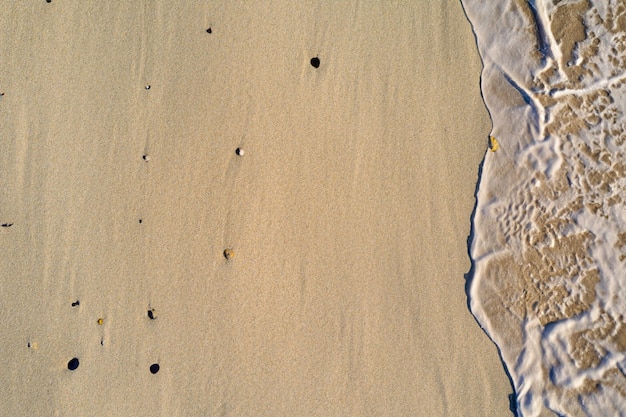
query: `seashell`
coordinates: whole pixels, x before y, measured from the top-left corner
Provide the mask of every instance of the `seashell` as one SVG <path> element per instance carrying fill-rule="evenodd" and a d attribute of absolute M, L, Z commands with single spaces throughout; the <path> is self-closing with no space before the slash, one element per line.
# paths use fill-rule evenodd
<path fill-rule="evenodd" d="M 496 152 L 499 148 L 499 144 L 497 139 L 495 137 L 491 136 L 489 137 L 490 143 L 490 149 L 492 152 Z"/>

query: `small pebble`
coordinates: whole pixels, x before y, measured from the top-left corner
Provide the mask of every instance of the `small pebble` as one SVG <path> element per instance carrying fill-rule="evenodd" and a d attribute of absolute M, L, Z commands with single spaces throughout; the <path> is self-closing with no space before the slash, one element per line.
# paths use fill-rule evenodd
<path fill-rule="evenodd" d="M 242 156 L 244 155 L 245 151 L 241 148 L 237 148 L 235 152 L 237 155 Z"/>
<path fill-rule="evenodd" d="M 213 33 L 212 32 L 212 29 L 210 28 L 209 28 L 205 31 L 209 34 Z"/>
<path fill-rule="evenodd" d="M 159 364 L 155 363 L 150 366 L 150 372 L 153 374 L 155 374 L 159 372 L 160 368 Z"/>
<path fill-rule="evenodd" d="M 228 260 L 234 258 L 235 254 L 233 250 L 231 249 L 225 249 L 223 253 L 225 258 Z"/>
<path fill-rule="evenodd" d="M 75 307 L 80 305 L 80 301 L 78 300 L 77 300 L 70 305 L 73 307 Z"/>
<path fill-rule="evenodd" d="M 156 313 L 155 309 L 152 308 L 148 310 L 147 315 L 151 320 L 155 320 L 157 316 L 156 317 Z"/>
<path fill-rule="evenodd" d="M 310 60 L 311 65 L 315 68 L 318 68 L 320 65 L 320 59 L 317 57 L 315 57 Z"/>
<path fill-rule="evenodd" d="M 103 325 L 103 318 L 99 318 L 97 321 L 98 326 L 99 325 Z"/>
<path fill-rule="evenodd" d="M 151 89 L 151 85 L 146 85 L 145 88 L 146 90 L 150 90 Z"/>
<path fill-rule="evenodd" d="M 67 366 L 70 371 L 73 371 L 77 369 L 79 365 L 79 361 L 78 358 L 74 357 L 69 361 Z"/>
<path fill-rule="evenodd" d="M 144 157 L 142 157 L 144 161 L 149 162 L 150 160 L 150 156 L 146 154 L 144 155 L 142 156 Z"/>

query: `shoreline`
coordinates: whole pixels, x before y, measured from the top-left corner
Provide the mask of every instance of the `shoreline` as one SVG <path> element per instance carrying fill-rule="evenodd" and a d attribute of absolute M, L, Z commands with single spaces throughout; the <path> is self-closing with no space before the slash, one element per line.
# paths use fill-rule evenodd
<path fill-rule="evenodd" d="M 470 218 L 470 231 L 467 238 L 467 255 L 471 264 L 470 268 L 465 275 L 465 286 L 466 302 L 467 308 L 477 324 L 483 332 L 496 347 L 502 368 L 505 373 L 510 385 L 512 393 L 508 395 L 509 405 L 509 411 L 516 417 L 518 411 L 517 402 L 517 395 L 513 378 L 509 371 L 500 349 L 496 342 L 491 337 L 472 311 L 470 290 L 475 272 L 475 261 L 471 254 L 472 243 L 475 237 L 475 225 L 474 221 L 478 206 L 478 195 L 483 172 L 483 166 L 485 162 L 485 158 L 490 150 L 489 138 L 492 133 L 494 123 L 492 115 L 486 103 L 482 87 L 483 75 L 482 69 L 479 78 L 480 92 L 480 96 L 490 121 L 491 127 L 485 137 L 485 142 L 486 148 L 485 153 L 478 166 L 477 175 L 477 179 L 473 193 L 474 199 L 474 204 Z M 478 36 L 468 15 L 463 1 L 460 1 L 464 16 L 471 27 L 477 52 L 478 52 Z M 484 68 L 484 62 L 482 56 L 478 55 L 481 63 L 481 67 Z"/>

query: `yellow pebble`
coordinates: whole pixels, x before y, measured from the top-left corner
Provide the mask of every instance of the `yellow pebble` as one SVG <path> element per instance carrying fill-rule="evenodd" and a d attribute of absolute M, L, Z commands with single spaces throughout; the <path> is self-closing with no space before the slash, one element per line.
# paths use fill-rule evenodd
<path fill-rule="evenodd" d="M 102 325 L 103 323 L 103 318 L 99 318 L 97 321 L 98 325 Z"/>
<path fill-rule="evenodd" d="M 224 251 L 224 255 L 227 260 L 228 260 L 232 259 L 235 255 L 234 251 L 231 249 L 225 249 Z"/>
<path fill-rule="evenodd" d="M 499 149 L 499 145 L 498 141 L 495 137 L 491 136 L 489 137 L 490 141 L 490 150 L 493 152 L 497 151 Z"/>

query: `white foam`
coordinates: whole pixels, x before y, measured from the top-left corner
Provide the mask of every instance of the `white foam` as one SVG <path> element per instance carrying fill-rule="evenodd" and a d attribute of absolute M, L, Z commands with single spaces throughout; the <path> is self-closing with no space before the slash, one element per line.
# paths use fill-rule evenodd
<path fill-rule="evenodd" d="M 618 0 L 591 2 L 591 8 L 583 8 L 586 2 L 573 0 L 560 1 L 462 0 L 463 6 L 473 27 L 484 66 L 481 85 L 485 102 L 493 121 L 492 135 L 499 141 L 499 150 L 486 153 L 478 190 L 471 250 L 474 266 L 468 292 L 472 313 L 497 345 L 516 389 L 518 415 L 528 416 L 549 415 L 626 416 L 626 209 L 626 58 L 626 33 L 618 31 L 617 11 L 626 19 Z M 569 51 L 560 43 L 555 21 L 557 15 L 568 16 L 565 31 L 577 27 L 577 16 L 582 16 L 586 36 Z"/>

